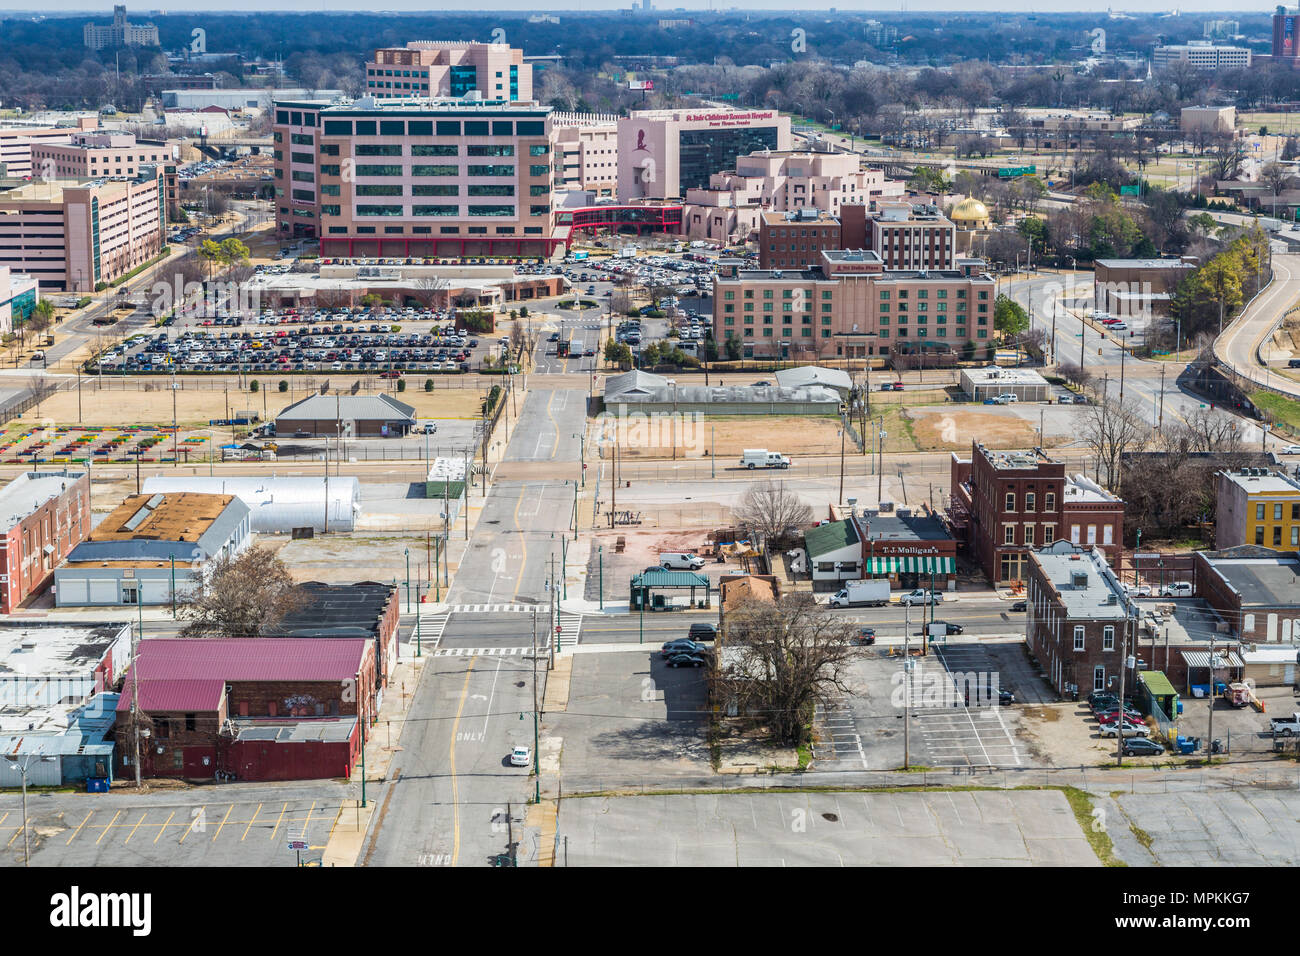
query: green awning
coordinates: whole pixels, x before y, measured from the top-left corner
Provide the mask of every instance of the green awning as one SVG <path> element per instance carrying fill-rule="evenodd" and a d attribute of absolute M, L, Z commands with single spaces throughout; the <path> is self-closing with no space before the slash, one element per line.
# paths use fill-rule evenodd
<path fill-rule="evenodd" d="M 870 558 L 865 565 L 868 574 L 889 575 L 901 573 L 940 574 L 948 574 L 955 573 L 955 558 L 929 555 L 930 556 L 891 556 Z"/>

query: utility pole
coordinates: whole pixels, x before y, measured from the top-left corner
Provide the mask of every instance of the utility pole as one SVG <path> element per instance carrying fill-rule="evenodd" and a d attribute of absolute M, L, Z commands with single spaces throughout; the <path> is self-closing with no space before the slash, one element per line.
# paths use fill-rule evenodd
<path fill-rule="evenodd" d="M 885 435 L 883 428 L 883 415 L 879 420 L 880 424 L 877 437 L 878 439 L 877 446 L 878 450 L 877 455 L 878 493 L 877 503 L 879 504 L 883 495 L 883 442 Z"/>
<path fill-rule="evenodd" d="M 1209 655 L 1208 659 L 1209 681 L 1208 703 L 1209 707 L 1208 736 L 1206 758 L 1207 763 L 1211 762 L 1213 750 L 1213 721 L 1216 699 L 1215 659 L 1214 636 L 1212 631 L 1209 637 Z"/>
<path fill-rule="evenodd" d="M 848 425 L 848 421 L 846 416 L 842 416 L 840 432 L 841 438 L 840 463 L 839 484 L 839 493 L 837 501 L 841 503 L 844 501 L 844 466 L 845 444 L 845 438 Z"/>
<path fill-rule="evenodd" d="M 905 626 L 904 660 L 903 658 L 905 696 L 904 701 L 904 757 L 903 770 L 910 769 L 910 713 L 911 679 L 910 638 L 909 629 Z"/>
<path fill-rule="evenodd" d="M 1132 605 L 1130 600 L 1128 608 L 1129 615 L 1126 619 L 1122 639 L 1119 680 L 1119 709 L 1117 717 L 1117 741 L 1116 760 L 1117 766 L 1122 765 L 1125 722 L 1125 672 L 1127 649 L 1127 640 L 1131 621 Z"/>
<path fill-rule="evenodd" d="M 1159 407 L 1157 423 L 1157 430 L 1162 429 L 1163 415 L 1164 381 L 1165 377 L 1165 368 L 1162 362 L 1161 369 L 1161 381 L 1159 397 Z"/>
<path fill-rule="evenodd" d="M 535 803 L 540 803 L 539 735 L 539 714 L 537 692 L 537 655 L 535 617 L 534 611 L 534 626 L 532 630 L 532 687 L 534 718 L 534 746 L 533 750 L 535 786 Z"/>
<path fill-rule="evenodd" d="M 139 710 L 140 662 L 138 647 L 139 636 L 134 629 L 132 635 L 131 661 L 132 671 L 132 700 L 133 750 L 132 761 L 134 769 L 135 783 L 137 790 L 141 789 L 140 745 L 140 714 Z"/>
<path fill-rule="evenodd" d="M 1127 351 L 1121 344 L 1121 366 L 1119 388 L 1119 402 L 1122 406 L 1123 399 L 1124 385 L 1125 361 Z"/>

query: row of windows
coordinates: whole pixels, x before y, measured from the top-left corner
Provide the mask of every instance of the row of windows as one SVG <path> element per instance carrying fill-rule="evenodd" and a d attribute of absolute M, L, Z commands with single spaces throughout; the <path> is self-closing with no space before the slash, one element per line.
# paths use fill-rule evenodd
<path fill-rule="evenodd" d="M 1285 506 L 1285 503 L 1275 503 L 1273 506 L 1273 520 L 1278 521 L 1282 520 Z M 1290 503 L 1290 518 L 1294 521 L 1300 520 L 1300 502 Z M 1266 505 L 1259 502 L 1256 506 L 1256 512 L 1255 517 L 1257 521 L 1261 521 L 1265 520 Z"/>
<path fill-rule="evenodd" d="M 1279 525 L 1273 525 L 1271 531 L 1271 542 L 1274 547 L 1281 546 L 1283 542 L 1283 527 Z M 1300 545 L 1300 527 L 1292 525 L 1290 529 L 1290 544 L 1293 548 Z M 1256 525 L 1254 543 L 1258 545 L 1265 545 L 1265 527 Z"/>
<path fill-rule="evenodd" d="M 323 125 L 323 135 L 331 137 L 372 136 L 414 137 L 427 136 L 452 137 L 467 136 L 538 137 L 545 136 L 545 122 L 540 120 L 464 120 L 414 120 L 392 119 L 370 120 L 342 120 L 325 118 Z M 549 146 L 530 146 L 530 155 L 547 155 Z"/>
<path fill-rule="evenodd" d="M 328 226 L 327 233 L 331 235 L 347 235 L 350 231 L 358 234 L 373 235 L 377 232 L 375 226 L 357 226 L 350 230 L 346 227 L 336 226 Z M 410 226 L 410 235 L 431 235 L 432 226 Z M 385 235 L 406 235 L 404 226 L 386 226 L 382 228 Z M 439 227 L 439 235 L 458 236 L 462 234 L 461 227 Z M 465 228 L 465 235 L 486 235 L 489 227 L 471 226 Z M 515 227 L 496 227 L 493 231 L 497 235 L 517 235 Z M 541 227 L 524 227 L 523 234 L 528 236 L 542 235 L 544 231 Z"/>
<path fill-rule="evenodd" d="M 516 213 L 516 206 L 503 204 L 501 205 L 468 205 L 464 214 L 471 217 L 514 217 Z M 355 207 L 356 215 L 362 217 L 387 216 L 396 217 L 405 215 L 403 205 L 399 204 L 387 205 L 359 204 Z M 459 205 L 418 205 L 412 205 L 410 215 L 414 217 L 441 216 L 456 216 L 461 214 Z M 340 207 L 336 205 L 322 207 L 323 214 L 336 216 L 340 215 Z M 533 215 L 545 214 L 546 207 L 541 207 L 543 213 L 533 212 Z M 540 207 L 531 207 L 535 210 Z"/>
<path fill-rule="evenodd" d="M 1056 511 L 1056 494 L 1052 492 L 1045 492 L 1043 502 L 1043 512 L 1051 513 Z M 1024 499 L 1024 512 L 1035 512 L 1037 497 L 1035 492 L 1025 492 Z M 1005 511 L 1012 512 L 1016 511 L 1016 494 L 1008 491 L 1005 495 Z"/>

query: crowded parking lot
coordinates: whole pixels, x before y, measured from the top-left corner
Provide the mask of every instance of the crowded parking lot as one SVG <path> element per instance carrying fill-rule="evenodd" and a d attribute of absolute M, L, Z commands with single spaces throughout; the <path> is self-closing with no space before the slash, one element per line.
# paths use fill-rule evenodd
<path fill-rule="evenodd" d="M 405 372 L 460 374 L 479 369 L 489 356 L 499 356 L 507 344 L 501 336 L 470 334 L 452 312 L 410 309 L 386 312 L 381 323 L 368 309 L 333 311 L 265 310 L 255 316 L 218 309 L 212 318 L 190 319 L 191 325 L 139 333 L 88 362 L 85 370 L 107 374 L 292 373 L 367 371 L 394 378 Z"/>

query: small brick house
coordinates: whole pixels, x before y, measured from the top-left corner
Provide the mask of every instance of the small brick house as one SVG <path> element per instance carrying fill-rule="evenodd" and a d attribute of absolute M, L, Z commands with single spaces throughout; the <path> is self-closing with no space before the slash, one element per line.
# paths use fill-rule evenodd
<path fill-rule="evenodd" d="M 1289 643 L 1300 641 L 1300 553 L 1250 545 L 1242 545 L 1213 551 L 1196 552 L 1194 556 L 1198 594 L 1217 612 L 1232 636 L 1249 643 Z"/>
<path fill-rule="evenodd" d="M 155 639 L 139 641 L 136 661 L 127 674 L 118 704 L 116 732 L 120 774 L 130 773 L 132 710 L 137 705 L 146 736 L 141 745 L 141 775 L 205 779 L 220 771 L 241 780 L 308 779 L 349 775 L 376 712 L 375 643 L 363 638 Z M 275 728 L 275 734 L 257 736 L 258 727 Z M 252 737 L 257 737 L 256 753 L 249 752 Z M 135 682 L 139 674 L 138 706 Z"/>

